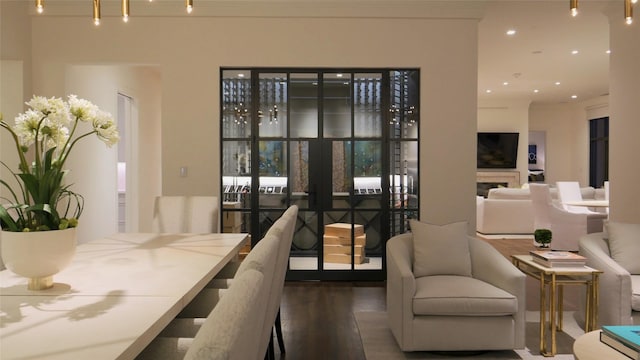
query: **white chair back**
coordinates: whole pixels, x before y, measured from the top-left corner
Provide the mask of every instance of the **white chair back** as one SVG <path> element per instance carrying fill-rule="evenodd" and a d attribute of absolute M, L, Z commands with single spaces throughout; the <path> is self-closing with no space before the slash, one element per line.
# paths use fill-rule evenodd
<path fill-rule="evenodd" d="M 238 275 L 228 292 L 220 300 L 197 333 L 185 355 L 184 359 L 189 360 L 219 359 L 232 360 L 260 359 L 256 355 L 256 348 L 248 343 L 256 336 L 256 324 L 261 323 L 263 316 L 259 304 L 263 302 L 263 291 L 265 287 L 264 274 L 257 270 L 248 269 Z"/>
<path fill-rule="evenodd" d="M 530 184 L 529 187 L 534 215 L 534 229 L 551 229 L 551 221 L 548 209 L 553 205 L 548 185 L 544 184 Z"/>
<path fill-rule="evenodd" d="M 580 188 L 579 182 L 575 181 L 557 181 L 556 185 L 558 193 L 558 198 L 562 204 L 563 208 L 569 212 L 578 213 L 593 213 L 587 207 L 567 205 L 568 202 L 581 201 L 583 200 Z"/>
<path fill-rule="evenodd" d="M 215 233 L 219 232 L 219 207 L 218 198 L 214 196 L 159 196 L 155 198 L 152 228 L 154 232 L 165 233 Z"/>

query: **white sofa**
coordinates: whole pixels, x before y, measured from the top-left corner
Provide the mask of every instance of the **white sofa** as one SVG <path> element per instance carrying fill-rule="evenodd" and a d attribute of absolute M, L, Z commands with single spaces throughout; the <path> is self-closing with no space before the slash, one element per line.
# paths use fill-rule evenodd
<path fill-rule="evenodd" d="M 477 232 L 484 234 L 533 234 L 534 230 L 533 209 L 528 188 L 493 188 L 489 190 L 487 198 L 477 196 L 476 227 Z M 605 199 L 604 189 L 598 189 L 591 187 L 582 187 L 581 192 L 583 199 L 600 200 Z M 551 193 L 553 200 L 558 202 L 557 189 L 551 188 Z"/>

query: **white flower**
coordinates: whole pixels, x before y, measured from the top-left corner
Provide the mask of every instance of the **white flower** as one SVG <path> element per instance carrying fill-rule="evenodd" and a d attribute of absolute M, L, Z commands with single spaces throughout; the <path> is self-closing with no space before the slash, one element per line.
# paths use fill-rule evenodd
<path fill-rule="evenodd" d="M 35 140 L 38 125 L 43 116 L 40 112 L 30 109 L 23 113 L 18 115 L 15 119 L 15 124 L 13 127 L 14 132 L 15 132 L 19 139 L 21 146 L 26 147 L 32 145 Z"/>
<path fill-rule="evenodd" d="M 93 120 L 93 126 L 97 134 L 98 138 L 102 140 L 106 145 L 110 147 L 116 143 L 119 139 L 119 134 L 113 118 L 111 114 L 107 112 L 102 111 L 98 111 L 95 116 Z"/>
<path fill-rule="evenodd" d="M 90 102 L 84 99 L 80 99 L 75 95 L 69 95 L 68 100 L 70 113 L 78 119 L 84 121 L 88 121 L 93 119 L 99 111 L 98 107 Z"/>

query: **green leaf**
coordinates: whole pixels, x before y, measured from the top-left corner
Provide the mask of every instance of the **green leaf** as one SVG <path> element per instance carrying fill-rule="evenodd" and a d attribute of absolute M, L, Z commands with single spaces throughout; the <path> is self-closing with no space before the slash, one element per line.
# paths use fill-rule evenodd
<path fill-rule="evenodd" d="M 0 205 L 0 221 L 11 231 L 15 232 L 19 231 L 19 228 L 17 224 L 10 215 L 4 207 L 4 206 Z"/>

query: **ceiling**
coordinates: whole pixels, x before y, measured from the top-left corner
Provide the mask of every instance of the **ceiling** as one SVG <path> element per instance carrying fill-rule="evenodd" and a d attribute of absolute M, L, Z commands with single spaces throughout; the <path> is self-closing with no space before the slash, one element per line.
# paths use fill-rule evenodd
<path fill-rule="evenodd" d="M 529 101 L 533 104 L 553 104 L 582 101 L 608 94 L 609 48 L 609 21 L 603 10 L 612 9 L 620 12 L 619 22 L 623 22 L 623 0 L 614 2 L 590 1 L 580 1 L 578 17 L 571 17 L 569 9 L 569 0 L 553 1 L 505 1 L 488 1 L 486 13 L 479 26 L 479 62 L 478 93 L 480 101 L 507 100 Z M 516 29 L 516 34 L 512 36 L 505 35 L 508 29 Z M 572 54 L 572 50 L 577 50 L 578 54 Z"/>
<path fill-rule="evenodd" d="M 479 25 L 479 47 L 478 96 L 480 103 L 494 101 L 524 101 L 534 104 L 553 104 L 584 101 L 608 94 L 609 34 L 608 18 L 603 11 L 611 12 L 623 22 L 623 0 L 579 0 L 579 16 L 571 17 L 569 9 L 569 0 L 461 0 L 456 3 L 484 4 L 484 16 Z M 396 6 L 424 3 L 454 5 L 456 0 L 289 0 L 303 3 L 316 1 L 328 3 L 350 1 L 356 4 L 378 2 Z M 184 1 L 174 0 L 154 0 L 154 3 L 172 4 L 178 12 L 183 10 Z M 227 3 L 223 0 L 194 0 L 200 11 L 204 4 Z M 141 12 L 151 9 L 146 0 L 131 0 L 132 6 L 140 4 Z M 114 14 L 119 12 L 119 0 L 103 0 L 104 5 L 113 5 Z M 285 6 L 281 0 L 254 0 L 257 5 L 262 2 L 275 1 L 274 5 Z M 86 0 L 55 0 L 60 3 L 73 2 L 86 4 Z M 505 35 L 508 29 L 517 30 L 514 36 Z M 637 19 L 633 26 L 640 26 L 640 10 Z M 54 4 L 53 0 L 46 0 L 47 4 Z M 571 54 L 576 49 L 579 54 Z M 136 13 L 138 8 L 131 10 Z"/>

